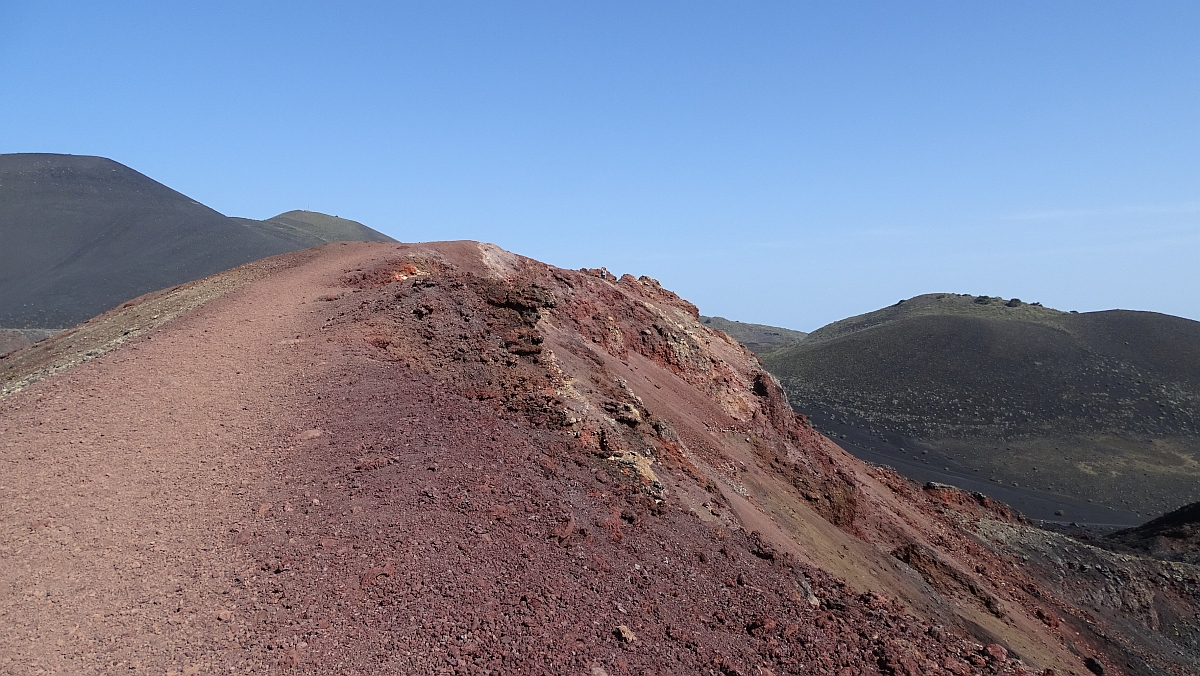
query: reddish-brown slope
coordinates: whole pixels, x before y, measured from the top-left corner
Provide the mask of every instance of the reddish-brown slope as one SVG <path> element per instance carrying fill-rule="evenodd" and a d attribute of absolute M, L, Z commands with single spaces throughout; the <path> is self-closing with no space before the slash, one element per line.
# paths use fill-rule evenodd
<path fill-rule="evenodd" d="M 818 435 L 788 409 L 777 386 L 740 345 L 698 324 L 695 308 L 648 279 L 559 270 L 483 244 L 459 242 L 428 245 L 332 245 L 226 273 L 202 306 L 158 326 L 170 314 L 153 309 L 198 286 L 141 300 L 15 358 L 12 382 L 31 383 L 1 402 L 0 564 L 0 671 L 239 673 L 253 670 L 304 673 L 1017 673 L 1046 669 L 1083 674 L 1085 658 L 1098 658 L 1115 674 L 1114 649 L 1088 628 L 1050 620 L 1072 609 L 1037 589 L 1015 560 L 973 535 L 972 523 L 1015 521 L 1001 509 L 949 490 L 918 491 L 893 474 L 864 466 Z M 108 355 L 68 359 L 79 343 L 136 319 L 144 336 L 104 342 Z M 76 367 L 40 382 L 23 376 L 56 360 Z"/>

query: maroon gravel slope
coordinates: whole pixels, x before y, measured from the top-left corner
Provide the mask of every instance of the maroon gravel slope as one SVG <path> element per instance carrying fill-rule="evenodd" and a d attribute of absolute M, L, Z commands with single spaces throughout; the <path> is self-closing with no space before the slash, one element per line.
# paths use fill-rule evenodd
<path fill-rule="evenodd" d="M 121 346 L 0 400 L 0 673 L 623 674 L 861 674 L 1086 673 L 1084 659 L 1099 656 L 1114 674 L 1113 647 L 1094 634 L 1047 621 L 1073 609 L 1038 591 L 1016 560 L 983 546 L 967 526 L 980 521 L 1020 524 L 1003 509 L 950 490 L 919 491 L 892 473 L 864 466 L 821 438 L 787 408 L 776 385 L 744 348 L 699 324 L 694 308 L 649 279 L 559 270 L 474 242 L 425 245 L 341 244 L 277 258 L 268 276 L 228 272 L 221 296 Z"/>

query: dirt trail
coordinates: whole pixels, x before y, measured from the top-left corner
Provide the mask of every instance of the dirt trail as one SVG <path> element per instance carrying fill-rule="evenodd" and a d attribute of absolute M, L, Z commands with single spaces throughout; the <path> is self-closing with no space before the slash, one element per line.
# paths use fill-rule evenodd
<path fill-rule="evenodd" d="M 261 518 L 259 498 L 297 430 L 297 413 L 289 399 L 302 386 L 313 357 L 297 348 L 305 335 L 310 340 L 325 318 L 313 314 L 314 289 L 336 277 L 352 254 L 347 251 L 264 279 L 252 288 L 241 288 L 126 345 L 123 349 L 36 384 L 0 403 L 0 505 L 0 673 L 189 673 L 229 671 L 217 662 L 238 663 L 240 650 L 223 612 L 244 614 L 255 602 L 237 583 L 238 575 L 257 567 L 248 553 L 234 543 Z"/>

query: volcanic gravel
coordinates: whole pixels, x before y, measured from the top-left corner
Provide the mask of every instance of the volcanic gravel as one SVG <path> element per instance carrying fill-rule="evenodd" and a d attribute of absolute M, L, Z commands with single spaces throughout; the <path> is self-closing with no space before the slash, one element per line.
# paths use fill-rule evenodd
<path fill-rule="evenodd" d="M 755 476 L 780 476 L 813 516 L 809 528 L 857 542 L 916 526 L 886 525 L 876 515 L 887 500 L 856 494 L 868 485 L 835 463 L 847 463 L 787 409 L 777 387 L 740 346 L 698 327 L 694 308 L 647 278 L 616 280 L 604 270 L 564 272 L 473 242 L 426 245 L 338 244 L 276 258 L 270 275 L 232 270 L 222 295 L 103 353 L 0 400 L 0 673 L 616 674 L 937 674 L 1028 673 L 1034 667 L 958 616 L 934 617 L 892 594 L 854 586 L 812 563 L 826 554 L 807 552 L 754 526 L 772 522 L 752 498 Z M 863 562 L 885 585 L 902 578 L 934 608 L 953 606 L 920 577 L 955 580 L 962 601 L 1051 647 L 1024 660 L 1073 665 L 1077 674 L 1092 650 L 1083 636 L 1073 659 L 1049 629 L 1030 630 L 1015 592 L 1000 592 L 942 554 L 915 546 Z M 922 504 L 907 519 L 942 519 L 955 504 L 872 482 L 893 499 Z M 719 449 L 734 424 L 766 469 L 741 468 Z M 616 364 L 641 364 L 644 383 L 613 376 Z M 1006 518 L 1004 510 L 966 502 L 960 513 Z M 725 412 L 687 420 L 674 412 L 706 407 Z M 1000 560 L 971 545 L 991 565 Z"/>

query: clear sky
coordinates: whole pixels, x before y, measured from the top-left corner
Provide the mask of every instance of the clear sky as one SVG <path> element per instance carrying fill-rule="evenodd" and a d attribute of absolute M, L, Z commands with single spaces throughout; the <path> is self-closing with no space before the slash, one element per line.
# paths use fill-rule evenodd
<path fill-rule="evenodd" d="M 403 241 L 476 238 L 564 267 L 606 266 L 614 272 L 653 275 L 710 314 L 806 330 L 928 291 L 998 295 L 1083 311 L 1121 307 L 1200 317 L 1200 3 L 1194 2 L 643 2 L 69 2 L 0 0 L 0 152 L 53 152 L 110 156 L 228 215 L 262 218 L 299 207 L 355 218 Z"/>

